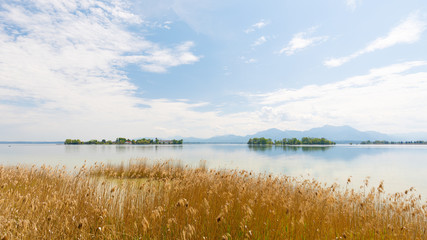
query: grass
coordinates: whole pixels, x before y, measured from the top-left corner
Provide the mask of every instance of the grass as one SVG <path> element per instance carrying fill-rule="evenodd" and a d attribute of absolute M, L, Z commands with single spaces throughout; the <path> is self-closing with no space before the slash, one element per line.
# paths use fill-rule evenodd
<path fill-rule="evenodd" d="M 123 165 L 95 165 L 88 168 L 84 166 L 73 175 L 62 168 L 42 167 L 0 167 L 0 239 L 427 239 L 427 205 L 409 189 L 405 192 L 387 195 L 383 192 L 383 185 L 371 188 L 367 179 L 361 187 L 362 191 L 357 191 L 334 184 L 330 186 L 313 180 L 280 176 L 275 176 L 235 170 L 209 170 L 202 166 L 198 168 L 183 167 L 172 162 L 149 164 L 144 160 Z"/>

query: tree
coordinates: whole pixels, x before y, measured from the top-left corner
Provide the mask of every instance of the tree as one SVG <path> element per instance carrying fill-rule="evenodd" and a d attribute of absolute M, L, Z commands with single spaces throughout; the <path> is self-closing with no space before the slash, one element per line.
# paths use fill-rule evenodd
<path fill-rule="evenodd" d="M 71 144 L 75 145 L 78 144 L 82 144 L 85 142 L 83 142 L 78 139 L 66 139 L 64 143 L 65 144 Z"/>
<path fill-rule="evenodd" d="M 253 138 L 249 139 L 248 144 L 253 144 L 262 145 L 273 144 L 273 141 L 271 139 L 267 139 L 263 137 L 259 138 Z"/>

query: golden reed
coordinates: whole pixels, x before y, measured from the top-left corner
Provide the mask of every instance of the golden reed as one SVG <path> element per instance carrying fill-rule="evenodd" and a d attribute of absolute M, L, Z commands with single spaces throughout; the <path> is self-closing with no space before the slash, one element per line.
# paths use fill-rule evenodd
<path fill-rule="evenodd" d="M 142 160 L 124 165 L 110 165 L 96 164 L 88 169 L 85 165 L 75 173 L 67 172 L 64 168 L 40 167 L 0 167 L 0 239 L 427 239 L 427 205 L 410 189 L 406 192 L 387 195 L 383 192 L 383 184 L 377 187 L 370 187 L 368 181 L 364 182 L 360 191 L 339 187 L 336 183 L 331 186 L 319 183 L 315 180 L 258 174 L 242 170 L 209 170 L 203 166 L 196 168 L 184 167 L 171 161 L 162 163 L 150 164 Z"/>

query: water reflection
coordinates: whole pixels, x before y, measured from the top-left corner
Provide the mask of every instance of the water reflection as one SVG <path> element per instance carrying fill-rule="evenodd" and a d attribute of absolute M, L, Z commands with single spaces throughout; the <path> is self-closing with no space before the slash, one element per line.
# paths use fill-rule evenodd
<path fill-rule="evenodd" d="M 248 143 L 248 148 L 252 151 L 258 151 L 262 152 L 271 151 L 277 151 L 284 152 L 288 151 L 293 152 L 298 152 L 300 151 L 305 152 L 309 152 L 322 151 L 323 152 L 331 148 L 333 146 L 312 146 L 314 145 L 308 146 L 299 146 L 279 145 L 249 145 Z"/>
<path fill-rule="evenodd" d="M 65 152 L 68 153 L 74 153 L 79 152 L 81 148 L 79 146 L 73 145 L 64 145 L 65 147 Z"/>
<path fill-rule="evenodd" d="M 264 172 L 296 176 L 309 174 L 313 177 L 323 182 L 336 182 L 345 184 L 348 177 L 353 176 L 354 187 L 357 188 L 367 176 L 372 176 L 371 181 L 375 186 L 381 180 L 385 181 L 386 192 L 403 191 L 413 185 L 423 196 L 427 196 L 427 146 L 358 146 L 354 145 L 318 146 L 252 146 L 245 144 L 195 144 L 173 145 L 58 145 L 41 144 L 15 145 L 9 147 L 5 144 L 0 144 L 0 165 L 10 165 L 25 164 L 30 166 L 34 164 L 39 165 L 45 164 L 53 166 L 64 165 L 69 169 L 82 165 L 87 161 L 88 166 L 97 162 L 125 163 L 131 159 L 144 158 L 154 161 L 174 159 L 194 167 L 199 166 L 200 160 L 205 160 L 208 168 L 244 169 L 262 173 Z"/>
<path fill-rule="evenodd" d="M 271 151 L 273 147 L 273 145 L 252 145 L 248 144 L 248 148 L 253 151 L 259 151 L 263 152 L 267 151 Z"/>
<path fill-rule="evenodd" d="M 323 152 L 331 148 L 331 146 L 282 146 L 282 150 L 289 151 L 294 151 L 310 152 L 321 151 Z"/>
<path fill-rule="evenodd" d="M 129 146 L 123 145 L 115 145 L 116 152 L 126 152 L 128 150 Z"/>
<path fill-rule="evenodd" d="M 283 146 L 269 145 L 247 145 L 248 150 L 254 153 L 271 157 L 279 158 L 285 156 L 296 156 L 305 157 L 309 156 L 323 159 L 327 161 L 339 160 L 343 161 L 352 161 L 364 156 L 365 155 L 377 155 L 386 153 L 391 152 L 397 152 L 402 150 L 402 148 L 398 147 L 378 146 L 374 147 L 370 146 L 354 146 L 346 145 L 324 146 L 317 146 L 313 145 L 307 146 L 291 146 L 287 145 Z M 415 148 L 409 151 L 417 151 L 417 149 Z"/>

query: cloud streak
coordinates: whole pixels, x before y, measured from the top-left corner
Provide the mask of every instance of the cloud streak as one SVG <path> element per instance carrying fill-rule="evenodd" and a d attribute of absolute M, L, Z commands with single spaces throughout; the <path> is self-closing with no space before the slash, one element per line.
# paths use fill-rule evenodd
<path fill-rule="evenodd" d="M 296 33 L 293 37 L 289 42 L 286 47 L 282 48 L 279 52 L 279 54 L 283 54 L 284 53 L 289 56 L 293 55 L 297 52 L 309 47 L 319 44 L 328 40 L 329 36 L 324 36 L 310 37 L 310 36 L 315 30 L 315 28 L 311 28 L 308 30 L 309 31 Z"/>
<path fill-rule="evenodd" d="M 324 60 L 324 65 L 330 67 L 338 67 L 351 60 L 365 54 L 391 47 L 398 44 L 411 44 L 416 42 L 420 39 L 421 35 L 425 30 L 427 25 L 427 22 L 421 19 L 417 13 L 413 13 L 398 25 L 390 30 L 386 36 L 377 38 L 366 46 L 366 47 L 348 56 L 343 57 L 339 58 L 331 58 L 325 61 Z"/>
<path fill-rule="evenodd" d="M 252 45 L 252 47 L 260 46 L 260 45 L 264 44 L 267 40 L 268 39 L 264 36 L 259 37 L 257 40 L 256 39 Z"/>
<path fill-rule="evenodd" d="M 248 34 L 249 33 L 254 32 L 259 29 L 263 28 L 269 24 L 269 22 L 263 19 L 258 22 L 252 25 L 250 26 L 252 27 L 247 28 L 244 32 Z"/>

